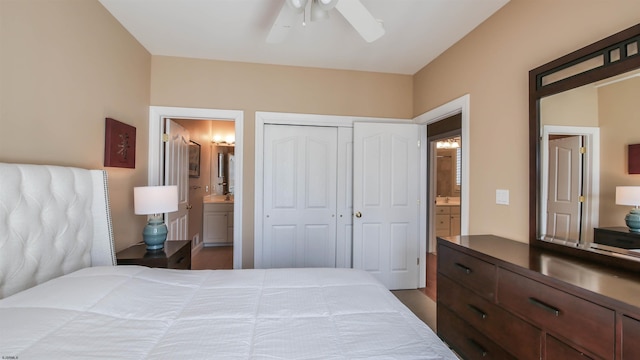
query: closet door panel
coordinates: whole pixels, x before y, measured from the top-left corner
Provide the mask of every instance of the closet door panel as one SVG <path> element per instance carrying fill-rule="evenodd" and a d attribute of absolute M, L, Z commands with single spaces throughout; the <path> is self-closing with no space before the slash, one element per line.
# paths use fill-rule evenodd
<path fill-rule="evenodd" d="M 352 246 L 353 238 L 352 234 L 353 228 L 352 224 L 353 208 L 353 128 L 338 128 L 337 192 L 337 226 L 336 267 L 352 268 Z"/>
<path fill-rule="evenodd" d="M 265 125 L 264 158 L 264 174 L 263 267 L 336 267 L 336 185 L 337 129 L 328 127 Z"/>

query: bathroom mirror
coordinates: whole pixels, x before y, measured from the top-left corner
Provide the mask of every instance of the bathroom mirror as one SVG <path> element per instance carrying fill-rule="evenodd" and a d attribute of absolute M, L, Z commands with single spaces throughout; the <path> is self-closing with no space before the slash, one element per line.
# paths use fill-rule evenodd
<path fill-rule="evenodd" d="M 212 153 L 211 160 L 212 158 L 211 174 L 213 194 L 222 195 L 234 195 L 235 180 L 234 171 L 235 167 L 234 162 L 235 161 L 234 154 L 234 146 L 230 145 L 223 146 L 217 145 L 219 146 L 212 146 Z"/>
<path fill-rule="evenodd" d="M 620 219 L 610 217 L 623 210 L 616 207 L 613 200 L 615 187 L 626 173 L 626 149 L 630 139 L 624 131 L 632 119 L 625 115 L 637 113 L 637 105 L 630 109 L 621 105 L 631 96 L 637 104 L 640 92 L 640 28 L 639 24 L 590 45 L 530 71 L 530 117 L 529 121 L 530 141 L 530 217 L 529 232 L 531 244 L 583 256 L 592 257 L 613 256 L 607 251 L 601 251 L 593 247 L 593 228 L 599 226 L 619 226 Z M 580 187 L 582 196 L 573 218 L 553 215 L 555 197 L 559 192 L 558 187 L 565 191 L 567 187 Z M 571 163 L 577 165 L 573 171 L 579 171 L 581 180 L 574 182 L 549 181 L 549 179 L 569 179 L 575 176 L 564 166 Z M 582 158 L 576 157 L 571 148 L 587 153 Z M 636 136 L 636 142 L 640 144 L 640 137 Z M 569 175 L 558 175 L 562 171 Z"/>

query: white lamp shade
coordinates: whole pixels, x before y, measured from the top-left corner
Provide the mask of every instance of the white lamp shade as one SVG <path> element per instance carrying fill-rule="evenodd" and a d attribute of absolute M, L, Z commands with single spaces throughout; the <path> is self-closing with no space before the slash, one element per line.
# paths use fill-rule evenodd
<path fill-rule="evenodd" d="M 621 205 L 640 206 L 640 186 L 616 186 L 616 204 Z"/>
<path fill-rule="evenodd" d="M 147 186 L 143 187 L 134 187 L 134 210 L 135 214 L 139 215 L 158 214 L 177 211 L 178 209 L 178 195 L 177 186 Z"/>

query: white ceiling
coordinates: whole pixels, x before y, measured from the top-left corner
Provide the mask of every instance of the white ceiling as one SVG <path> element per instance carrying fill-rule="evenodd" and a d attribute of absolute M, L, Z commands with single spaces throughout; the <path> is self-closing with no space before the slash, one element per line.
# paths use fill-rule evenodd
<path fill-rule="evenodd" d="M 152 55 L 159 55 L 232 61 L 392 73 L 413 75 L 489 17 L 510 0 L 360 0 L 374 17 L 383 21 L 386 33 L 383 37 L 372 43 L 365 42 L 338 11 L 333 9 L 328 20 L 312 22 L 302 27 L 302 14 L 298 25 L 292 28 L 284 42 L 277 44 L 268 44 L 265 40 L 285 0 L 98 0 Z"/>

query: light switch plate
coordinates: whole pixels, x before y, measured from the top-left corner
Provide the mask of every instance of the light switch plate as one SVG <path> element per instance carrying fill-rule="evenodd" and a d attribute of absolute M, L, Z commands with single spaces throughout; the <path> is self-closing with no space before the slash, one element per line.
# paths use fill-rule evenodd
<path fill-rule="evenodd" d="M 507 205 L 509 205 L 509 190 L 500 189 L 496 189 L 496 204 Z"/>

